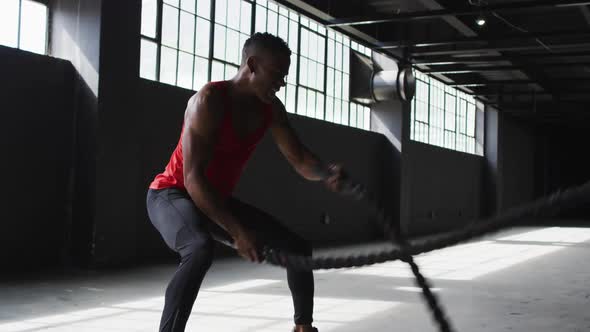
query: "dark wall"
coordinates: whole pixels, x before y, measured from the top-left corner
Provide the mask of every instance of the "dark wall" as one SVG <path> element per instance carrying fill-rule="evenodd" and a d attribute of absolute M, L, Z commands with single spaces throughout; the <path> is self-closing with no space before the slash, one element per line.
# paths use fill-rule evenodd
<path fill-rule="evenodd" d="M 572 186 L 580 185 L 590 181 L 590 160 L 585 153 L 585 148 L 588 143 L 587 133 L 590 128 L 586 125 L 582 124 L 581 126 L 572 127 L 564 126 L 539 126 L 536 131 L 537 161 L 537 175 L 536 179 L 537 185 L 536 190 L 537 196 L 541 196 L 548 195 L 557 191 L 566 189 Z M 590 206 L 578 206 L 580 207 L 559 214 L 563 217 L 590 220 Z"/>
<path fill-rule="evenodd" d="M 535 150 L 535 145 L 534 130 L 530 125 L 517 120 L 506 115 L 502 120 L 502 143 L 500 147 L 502 166 L 502 195 L 500 203 L 501 209 L 504 210 L 529 202 L 534 198 Z"/>
<path fill-rule="evenodd" d="M 69 218 L 71 225 L 68 229 L 68 241 L 67 245 L 71 264 L 80 265 L 86 265 L 91 261 L 95 220 L 96 174 L 99 82 L 100 72 L 101 8 L 101 0 L 55 0 L 50 2 L 51 17 L 50 38 L 50 53 L 54 56 L 70 61 L 75 70 L 74 92 L 73 96 L 75 129 L 73 144 L 74 144 L 72 169 L 70 173 L 71 181 L 70 197 L 68 204 Z"/>
<path fill-rule="evenodd" d="M 298 175 L 285 160 L 272 140 L 272 135 L 267 134 L 248 165 L 236 191 L 237 197 L 262 208 L 286 223 L 291 228 L 316 244 L 326 244 L 332 242 L 359 242 L 374 239 L 380 230 L 376 228 L 369 210 L 363 203 L 329 192 L 321 183 L 307 181 Z M 367 185 L 372 192 L 382 192 L 396 175 L 389 170 L 395 167 L 390 159 L 391 147 L 382 135 L 370 132 L 295 115 L 290 115 L 290 121 L 304 144 L 324 161 L 341 163 L 355 180 Z M 331 221 L 328 225 L 322 223 L 322 216 L 327 214 Z"/>
<path fill-rule="evenodd" d="M 25 269 L 58 264 L 62 260 L 66 246 L 69 220 L 67 206 L 72 149 L 74 70 L 69 62 L 6 47 L 0 46 L 0 106 L 2 119 L 0 123 L 0 152 L 2 159 L 0 170 L 2 177 L 2 192 L 0 196 L 2 215 L 2 230 L 0 234 L 0 258 L 3 268 L 14 267 Z"/>
<path fill-rule="evenodd" d="M 403 164 L 409 169 L 408 186 L 404 194 L 410 196 L 408 232 L 414 235 L 438 232 L 460 227 L 470 221 L 478 218 L 481 214 L 481 208 L 483 180 L 482 169 L 483 157 L 446 149 L 413 141 L 411 141 L 404 146 Z"/>

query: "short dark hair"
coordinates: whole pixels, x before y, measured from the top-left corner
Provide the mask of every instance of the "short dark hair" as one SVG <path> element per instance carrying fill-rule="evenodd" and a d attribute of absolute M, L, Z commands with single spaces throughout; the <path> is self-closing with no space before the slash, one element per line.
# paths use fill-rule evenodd
<path fill-rule="evenodd" d="M 288 57 L 290 57 L 291 53 L 292 53 L 287 43 L 283 39 L 279 37 L 266 32 L 263 33 L 257 32 L 247 39 L 243 46 L 242 55 L 242 63 L 244 63 L 250 55 L 254 54 L 256 50 L 265 50 L 270 51 L 273 53 L 279 53 Z"/>

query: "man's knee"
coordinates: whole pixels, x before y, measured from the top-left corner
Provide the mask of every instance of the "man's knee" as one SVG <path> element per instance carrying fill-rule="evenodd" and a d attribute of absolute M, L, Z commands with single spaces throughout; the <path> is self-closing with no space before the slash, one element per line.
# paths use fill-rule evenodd
<path fill-rule="evenodd" d="M 186 263 L 190 262 L 197 265 L 207 269 L 211 266 L 213 258 L 213 241 L 210 239 L 199 239 L 188 243 L 178 250 L 181 256 L 181 262 Z"/>

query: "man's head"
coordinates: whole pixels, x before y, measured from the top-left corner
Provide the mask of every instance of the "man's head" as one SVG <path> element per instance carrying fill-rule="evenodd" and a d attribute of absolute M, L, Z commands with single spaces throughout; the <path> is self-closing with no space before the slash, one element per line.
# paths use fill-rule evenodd
<path fill-rule="evenodd" d="M 255 33 L 245 42 L 242 52 L 242 59 L 241 70 L 245 70 L 248 74 L 249 82 L 255 94 L 263 101 L 269 103 L 273 100 L 276 92 L 283 86 L 285 86 L 285 78 L 289 71 L 291 51 L 285 41 L 278 37 L 268 33 Z"/>

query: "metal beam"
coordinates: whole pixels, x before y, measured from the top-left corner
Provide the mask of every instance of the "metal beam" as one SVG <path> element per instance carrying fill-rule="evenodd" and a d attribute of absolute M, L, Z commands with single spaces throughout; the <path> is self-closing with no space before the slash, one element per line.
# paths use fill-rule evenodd
<path fill-rule="evenodd" d="M 471 49 L 467 48 L 450 50 L 421 52 L 412 53 L 412 57 L 424 57 L 446 55 L 469 54 L 486 52 L 495 51 L 493 52 L 518 51 L 528 51 L 535 50 L 544 49 L 544 46 L 537 44 L 538 45 L 520 46 L 508 46 L 500 47 L 493 45 Z M 590 47 L 590 43 L 565 43 L 563 44 L 553 44 L 549 46 L 554 50 L 563 49 L 581 48 L 584 47 Z"/>
<path fill-rule="evenodd" d="M 390 49 L 408 47 L 425 47 L 442 46 L 468 44 L 484 44 L 490 42 L 508 41 L 513 42 L 523 41 L 540 38 L 555 37 L 584 37 L 590 35 L 590 30 L 564 30 L 560 31 L 552 31 L 514 34 L 502 36 L 488 37 L 490 38 L 480 37 L 475 37 L 461 38 L 453 40 L 435 41 L 397 41 L 377 43 L 376 48 L 383 49 Z"/>
<path fill-rule="evenodd" d="M 468 63 L 472 64 L 505 61 L 510 61 L 505 57 L 500 55 L 496 56 L 474 56 L 472 55 L 468 57 L 457 57 L 443 56 L 420 59 L 423 57 L 414 57 L 413 63 L 417 65 L 426 65 L 424 66 L 439 65 L 464 64 Z M 531 58 L 538 59 L 561 57 L 590 57 L 590 51 L 586 51 L 582 52 L 578 51 L 579 52 L 567 52 L 541 53 L 521 55 L 512 57 L 525 57 L 530 60 Z"/>
<path fill-rule="evenodd" d="M 472 6 L 465 9 L 453 10 L 446 9 L 426 11 L 418 11 L 399 14 L 394 16 L 390 15 L 378 15 L 371 17 L 364 17 L 348 18 L 328 20 L 326 25 L 333 27 L 374 24 L 434 19 L 453 16 L 477 15 L 498 11 L 509 12 L 523 10 L 545 10 L 571 6 L 582 6 L 590 4 L 590 1 L 558 0 L 538 0 L 536 1 L 525 1 L 501 3 L 478 7 Z"/>
<path fill-rule="evenodd" d="M 471 87 L 480 86 L 506 85 L 534 84 L 542 84 L 535 80 L 525 79 L 517 80 L 519 79 L 505 80 L 490 80 L 488 81 L 479 79 L 477 80 L 468 80 L 460 82 L 450 83 L 444 83 L 451 86 L 461 86 L 466 87 L 473 86 Z M 574 78 L 560 78 L 552 80 L 552 82 L 563 82 L 561 83 L 570 82 L 579 82 L 581 81 L 590 82 L 590 77 L 576 77 Z"/>
<path fill-rule="evenodd" d="M 510 71 L 517 71 L 522 69 L 518 66 L 514 65 L 505 65 L 501 66 L 481 66 L 483 67 L 448 66 L 445 68 L 438 68 L 423 70 L 417 69 L 423 73 L 432 74 L 432 73 L 443 74 L 458 74 L 478 72 Z M 566 67 L 590 66 L 590 62 L 583 62 L 579 63 L 562 63 L 540 64 L 530 64 L 541 68 Z"/>

